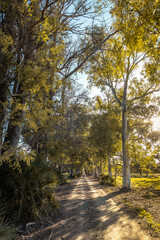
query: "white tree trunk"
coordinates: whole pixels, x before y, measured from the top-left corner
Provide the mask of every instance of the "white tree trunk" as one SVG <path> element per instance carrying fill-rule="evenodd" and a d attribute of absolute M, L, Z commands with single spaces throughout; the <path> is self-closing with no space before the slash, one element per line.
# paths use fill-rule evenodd
<path fill-rule="evenodd" d="M 123 159 L 123 188 L 130 189 L 131 189 L 130 172 L 130 165 L 128 155 L 127 137 L 127 112 L 126 105 L 125 103 L 122 107 L 122 143 Z"/>

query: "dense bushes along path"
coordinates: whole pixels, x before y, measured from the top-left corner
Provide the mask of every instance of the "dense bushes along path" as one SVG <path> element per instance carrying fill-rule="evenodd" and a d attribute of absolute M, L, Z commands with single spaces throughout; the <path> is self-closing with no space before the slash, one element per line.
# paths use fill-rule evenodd
<path fill-rule="evenodd" d="M 72 181 L 72 184 L 70 185 L 63 186 L 58 193 L 60 202 L 60 214 L 58 217 L 47 220 L 48 221 L 40 226 L 40 224 L 37 229 L 32 227 L 32 233 L 27 236 L 18 239 L 30 239 L 37 240 L 41 239 L 46 240 L 114 240 L 150 240 L 150 237 L 145 234 L 140 228 L 138 224 L 126 213 L 124 211 L 121 206 L 118 206 L 112 199 L 116 193 L 111 193 L 107 194 L 101 188 L 97 181 L 90 177 L 83 176 L 80 178 Z M 31 230 L 31 228 L 27 230 Z"/>

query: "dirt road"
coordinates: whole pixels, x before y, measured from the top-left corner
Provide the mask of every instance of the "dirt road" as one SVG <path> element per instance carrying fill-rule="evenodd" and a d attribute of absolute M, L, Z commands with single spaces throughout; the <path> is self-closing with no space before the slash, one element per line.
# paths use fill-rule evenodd
<path fill-rule="evenodd" d="M 62 187 L 59 193 L 60 209 L 60 215 L 48 223 L 51 223 L 40 229 L 29 235 L 20 239 L 28 239 L 37 240 L 41 239 L 46 240 L 114 240 L 150 240 L 150 238 L 141 230 L 139 226 L 128 214 L 124 212 L 122 208 L 115 203 L 112 199 L 114 193 L 106 194 L 104 190 L 100 186 L 97 181 L 90 177 L 82 176 L 81 178 L 74 180 L 71 185 L 66 186 Z"/>

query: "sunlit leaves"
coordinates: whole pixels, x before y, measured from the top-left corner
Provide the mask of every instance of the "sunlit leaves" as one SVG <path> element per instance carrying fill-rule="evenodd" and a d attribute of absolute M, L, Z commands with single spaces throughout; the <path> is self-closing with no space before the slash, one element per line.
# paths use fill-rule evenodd
<path fill-rule="evenodd" d="M 13 44 L 13 40 L 11 36 L 6 34 L 5 33 L 1 31 L 1 28 L 0 30 L 0 41 L 1 53 L 7 55 L 7 56 L 10 55 L 9 47 Z"/>
<path fill-rule="evenodd" d="M 140 175 L 143 173 L 148 174 L 151 172 L 151 168 L 155 167 L 156 165 L 155 159 L 154 156 L 154 152 L 151 148 L 151 146 L 149 142 L 145 145 L 144 143 L 136 142 L 132 142 L 132 144 L 130 144 L 130 154 L 131 166 L 134 170 L 132 171 L 135 171 L 139 173 Z"/>
<path fill-rule="evenodd" d="M 136 1 L 127 0 L 123 1 L 119 0 L 114 0 L 112 1 L 113 5 L 112 14 L 115 19 L 115 26 L 119 29 L 120 29 L 122 33 L 124 36 L 124 40 L 126 44 L 127 44 L 134 49 L 136 47 L 140 48 L 141 50 L 146 48 L 148 46 L 154 46 L 157 42 L 159 37 L 160 23 L 158 15 L 159 15 L 159 1 L 155 0 L 134 0 Z"/>

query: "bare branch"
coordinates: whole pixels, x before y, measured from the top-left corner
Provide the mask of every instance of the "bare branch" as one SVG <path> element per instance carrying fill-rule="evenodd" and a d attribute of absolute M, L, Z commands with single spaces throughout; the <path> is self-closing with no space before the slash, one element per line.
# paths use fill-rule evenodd
<path fill-rule="evenodd" d="M 129 103 L 130 105 L 133 101 L 138 100 L 153 93 L 155 92 L 159 92 L 160 91 L 160 87 L 159 89 L 155 89 L 151 90 L 154 86 L 156 84 L 152 84 L 151 87 L 146 90 L 145 93 L 140 96 L 133 98 Z"/>
<path fill-rule="evenodd" d="M 108 85 L 112 91 L 114 97 L 117 103 L 122 107 L 122 103 L 118 98 L 115 90 L 112 85 Z"/>
<path fill-rule="evenodd" d="M 100 43 L 96 46 L 90 54 L 86 56 L 84 60 L 80 63 L 79 63 L 77 67 L 76 67 L 64 77 L 67 79 L 68 78 L 83 66 L 96 51 L 99 50 L 99 49 L 107 40 L 118 32 L 118 31 L 119 30 L 115 31 L 112 33 L 107 35 L 107 37 Z"/>

